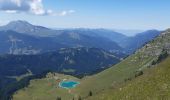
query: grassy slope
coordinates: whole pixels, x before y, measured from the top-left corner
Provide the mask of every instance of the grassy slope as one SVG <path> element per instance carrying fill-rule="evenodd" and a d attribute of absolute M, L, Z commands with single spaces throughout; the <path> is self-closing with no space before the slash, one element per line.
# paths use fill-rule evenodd
<path fill-rule="evenodd" d="M 137 52 L 120 63 L 100 73 L 93 76 L 87 77 L 82 80 L 80 85 L 76 88 L 73 90 L 77 93 L 79 93 L 79 95 L 83 95 L 83 97 L 86 97 L 88 95 L 89 91 L 92 91 L 94 94 L 99 92 L 105 89 L 112 88 L 110 87 L 118 86 L 116 85 L 122 83 L 126 80 L 124 79 L 132 78 L 135 76 L 135 72 L 137 71 L 144 70 L 151 66 L 151 63 L 155 60 L 157 60 L 158 55 L 160 55 L 165 44 L 169 43 L 170 41 L 170 30 L 169 30 L 165 32 L 166 34 L 158 37 L 145 46 L 139 50 Z"/>
<path fill-rule="evenodd" d="M 135 73 L 135 71 L 139 70 L 142 66 L 146 65 L 150 60 L 151 62 L 152 57 L 149 57 L 144 60 L 140 61 L 136 60 L 135 62 L 131 60 L 133 59 L 133 58 L 138 56 L 139 55 L 134 55 L 130 57 L 124 61 L 117 65 L 111 68 L 91 77 L 84 78 L 81 82 L 81 85 L 77 87 L 74 91 L 78 93 L 80 93 L 80 95 L 88 95 L 88 94 L 90 90 L 94 92 L 93 93 L 100 91 L 104 89 L 109 88 L 113 85 L 123 82 L 124 80 L 130 77 L 133 77 Z"/>
<path fill-rule="evenodd" d="M 170 57 L 155 67 L 145 72 L 144 75 L 141 76 L 133 80 L 128 82 L 121 87 L 117 88 L 116 90 L 114 89 L 109 89 L 100 93 L 97 95 L 88 99 L 89 100 L 169 100 L 170 98 L 170 61 Z"/>
<path fill-rule="evenodd" d="M 162 50 L 164 44 L 170 41 L 170 34 L 166 35 L 164 35 L 159 37 L 152 41 L 147 45 L 146 45 L 131 56 L 125 59 L 125 60 L 118 64 L 104 71 L 93 76 L 86 77 L 81 80 L 79 80 L 81 84 L 79 85 L 75 88 L 70 91 L 72 92 L 68 92 L 68 90 L 57 88 L 57 89 L 44 85 L 46 84 L 47 84 L 47 81 L 45 81 L 45 84 L 42 84 L 40 81 L 42 80 L 37 80 L 37 83 L 34 79 L 32 82 L 30 86 L 24 90 L 23 89 L 17 92 L 14 96 L 14 100 L 23 100 L 34 100 L 32 99 L 27 99 L 27 97 L 29 98 L 33 98 L 32 94 L 40 98 L 35 100 L 44 100 L 44 98 L 51 100 L 56 100 L 54 99 L 58 96 L 62 96 L 62 100 L 70 100 L 70 98 L 76 97 L 80 95 L 80 96 L 84 98 L 88 95 L 89 91 L 92 91 L 93 93 L 94 94 L 110 88 L 116 86 L 120 83 L 124 83 L 124 80 L 128 78 L 134 77 L 136 71 L 143 70 L 150 66 L 153 60 L 157 59 L 157 55 L 159 55 Z M 50 94 L 47 94 L 47 90 L 50 91 L 56 91 L 54 92 L 50 92 Z M 40 89 L 38 88 L 42 88 L 39 93 L 36 89 Z M 31 86 L 35 88 L 33 88 L 29 87 Z M 168 33 L 169 33 L 169 31 L 165 32 Z M 40 93 L 43 91 L 43 94 Z"/>

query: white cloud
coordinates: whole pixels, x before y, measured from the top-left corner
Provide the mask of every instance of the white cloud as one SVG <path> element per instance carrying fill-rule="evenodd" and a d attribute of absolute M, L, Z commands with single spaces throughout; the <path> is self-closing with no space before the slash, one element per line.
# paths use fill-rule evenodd
<path fill-rule="evenodd" d="M 4 12 L 8 13 L 12 13 L 10 14 L 17 13 L 17 11 L 15 10 L 7 10 Z"/>
<path fill-rule="evenodd" d="M 0 11 L 3 11 L 7 13 L 18 13 L 23 12 L 30 13 L 36 15 L 45 15 L 60 16 L 65 16 L 71 14 L 75 12 L 74 10 L 63 11 L 59 13 L 56 13 L 51 10 L 48 10 L 44 9 L 42 2 L 42 0 L 0 0 Z"/>
<path fill-rule="evenodd" d="M 3 11 L 7 12 L 8 13 L 12 13 L 17 12 L 15 13 L 20 12 L 27 12 L 37 15 L 41 15 L 45 14 L 46 11 L 45 11 L 43 7 L 42 0 L 0 0 L 0 10 Z"/>
<path fill-rule="evenodd" d="M 53 14 L 53 11 L 51 10 L 47 10 L 47 14 L 49 15 Z"/>
<path fill-rule="evenodd" d="M 8 11 L 12 10 L 21 11 L 29 11 L 30 7 L 29 2 L 30 1 L 32 0 L 0 0 L 0 10 L 3 11 Z"/>
<path fill-rule="evenodd" d="M 67 11 L 63 11 L 59 13 L 59 16 L 64 16 L 69 15 L 73 13 L 75 13 L 75 11 L 73 10 L 69 10 Z"/>
<path fill-rule="evenodd" d="M 30 5 L 30 11 L 34 14 L 38 15 L 42 15 L 46 14 L 47 10 L 46 12 L 43 7 L 42 0 L 31 0 Z"/>

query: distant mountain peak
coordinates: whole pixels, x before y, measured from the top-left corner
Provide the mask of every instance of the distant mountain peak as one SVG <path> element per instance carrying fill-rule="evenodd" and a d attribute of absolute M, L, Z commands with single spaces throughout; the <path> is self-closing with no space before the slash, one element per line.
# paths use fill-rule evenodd
<path fill-rule="evenodd" d="M 29 22 L 22 20 L 15 20 L 17 21 L 12 21 L 8 23 L 8 24 L 1 27 L 0 26 L 0 31 L 5 31 L 9 30 L 24 34 L 38 36 L 47 36 L 56 34 L 56 31 L 54 30 L 52 30 L 42 26 L 37 26 L 29 23 Z"/>
<path fill-rule="evenodd" d="M 26 21 L 22 20 L 16 20 L 18 21 L 13 21 L 9 22 L 6 26 L 19 26 L 17 25 L 22 26 L 33 26 L 33 25 Z"/>

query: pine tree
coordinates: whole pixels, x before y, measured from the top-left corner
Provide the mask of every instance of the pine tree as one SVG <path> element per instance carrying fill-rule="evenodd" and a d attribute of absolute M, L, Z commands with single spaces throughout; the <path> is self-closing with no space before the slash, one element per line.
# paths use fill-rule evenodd
<path fill-rule="evenodd" d="M 78 100 L 82 100 L 81 96 L 79 96 Z"/>
<path fill-rule="evenodd" d="M 89 96 L 92 96 L 93 95 L 92 91 L 89 91 Z"/>
<path fill-rule="evenodd" d="M 57 97 L 57 99 L 55 100 L 61 100 L 61 97 Z"/>

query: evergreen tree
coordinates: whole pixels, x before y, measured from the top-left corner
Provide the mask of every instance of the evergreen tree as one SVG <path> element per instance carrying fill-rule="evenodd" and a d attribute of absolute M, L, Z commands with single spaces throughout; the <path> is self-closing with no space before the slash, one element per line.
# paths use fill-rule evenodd
<path fill-rule="evenodd" d="M 57 99 L 55 100 L 61 100 L 61 97 L 57 97 Z"/>
<path fill-rule="evenodd" d="M 168 53 L 164 48 L 162 52 L 159 56 L 158 59 L 158 64 L 160 62 L 168 57 Z"/>
<path fill-rule="evenodd" d="M 79 96 L 78 100 L 82 100 L 81 96 Z"/>
<path fill-rule="evenodd" d="M 89 91 L 89 96 L 92 96 L 93 95 L 92 91 Z"/>

